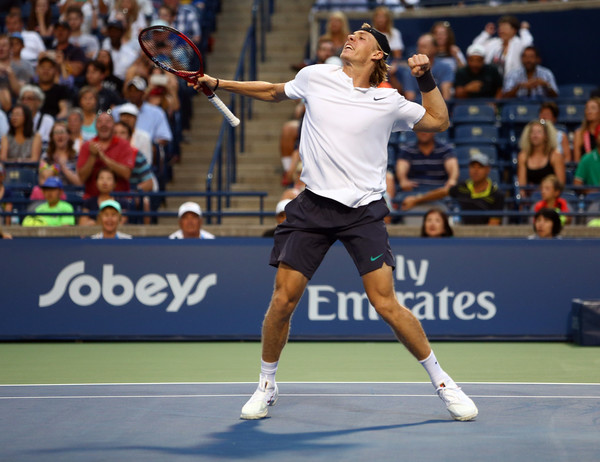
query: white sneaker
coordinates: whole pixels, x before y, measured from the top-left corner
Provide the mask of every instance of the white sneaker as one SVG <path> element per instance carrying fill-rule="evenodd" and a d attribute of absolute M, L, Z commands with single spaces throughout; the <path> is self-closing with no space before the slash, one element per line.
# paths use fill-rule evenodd
<path fill-rule="evenodd" d="M 464 421 L 474 420 L 478 414 L 478 409 L 474 403 L 457 385 L 453 383 L 447 386 L 443 383 L 435 390 L 446 406 L 448 411 L 455 420 Z"/>
<path fill-rule="evenodd" d="M 267 416 L 269 406 L 273 406 L 277 402 L 278 396 L 278 388 L 276 383 L 272 384 L 268 382 L 265 377 L 261 375 L 260 377 L 259 384 L 255 392 L 242 408 L 240 419 L 251 420 L 261 419 Z"/>

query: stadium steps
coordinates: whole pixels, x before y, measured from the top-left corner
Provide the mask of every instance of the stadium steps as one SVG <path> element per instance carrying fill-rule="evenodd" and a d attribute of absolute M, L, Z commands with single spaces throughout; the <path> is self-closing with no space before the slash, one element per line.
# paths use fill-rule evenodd
<path fill-rule="evenodd" d="M 284 122 L 292 118 L 295 102 L 289 101 L 276 104 L 254 101 L 253 106 L 253 119 L 247 122 L 245 151 L 238 155 L 238 182 L 232 186 L 233 191 L 266 191 L 265 210 L 272 211 L 284 190 L 280 183 L 282 173 L 279 150 L 279 133 Z M 295 76 L 289 65 L 302 60 L 309 33 L 308 14 L 312 5 L 313 0 L 286 0 L 277 2 L 275 11 L 271 19 L 272 29 L 266 36 L 266 61 L 258 63 L 258 79 L 274 82 L 285 82 Z M 173 166 L 173 179 L 166 189 L 172 191 L 204 191 L 206 187 L 206 178 L 223 118 L 201 94 L 193 99 L 194 113 L 186 144 L 182 144 L 181 161 Z M 207 57 L 207 73 L 222 78 L 229 79 L 233 77 L 246 32 L 250 24 L 251 0 L 222 1 L 222 9 L 218 17 L 213 50 Z M 257 197 L 232 198 L 230 212 L 257 211 L 259 201 Z M 223 220 L 223 227 L 232 226 L 231 234 L 238 234 L 233 230 L 240 226 L 260 224 L 258 217 L 228 217 Z M 191 197 L 170 197 L 166 202 L 166 210 L 175 211 L 181 203 L 187 200 L 197 200 L 204 208 L 205 198 Z M 176 218 L 161 218 L 160 224 L 175 224 Z M 219 95 L 227 105 L 229 96 L 226 92 L 220 92 Z M 265 223 L 274 224 L 274 219 L 266 218 Z"/>

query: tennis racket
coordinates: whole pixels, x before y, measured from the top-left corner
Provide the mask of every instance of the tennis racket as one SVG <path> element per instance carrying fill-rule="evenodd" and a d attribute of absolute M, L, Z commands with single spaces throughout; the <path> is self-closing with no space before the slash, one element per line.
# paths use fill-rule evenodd
<path fill-rule="evenodd" d="M 196 85 L 198 77 L 203 76 L 203 63 L 200 51 L 190 39 L 181 32 L 171 27 L 158 25 L 146 28 L 141 31 L 138 38 L 141 47 L 144 52 L 158 67 L 179 77 Z M 239 119 L 235 116 L 216 94 L 203 83 L 201 89 L 215 107 L 220 111 L 231 126 L 235 127 L 240 123 Z"/>

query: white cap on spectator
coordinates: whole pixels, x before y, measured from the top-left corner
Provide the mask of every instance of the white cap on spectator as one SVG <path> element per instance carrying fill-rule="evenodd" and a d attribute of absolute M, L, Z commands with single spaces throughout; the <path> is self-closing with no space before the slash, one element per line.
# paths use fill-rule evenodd
<path fill-rule="evenodd" d="M 185 213 L 190 212 L 194 213 L 200 217 L 202 217 L 202 213 L 201 208 L 197 203 L 191 202 L 184 202 L 179 208 L 178 213 L 178 217 L 181 218 Z"/>
<path fill-rule="evenodd" d="M 467 48 L 467 57 L 472 56 L 476 56 L 485 57 L 485 50 L 482 45 L 477 44 L 473 44 Z"/>
<path fill-rule="evenodd" d="M 126 103 L 122 105 L 121 105 L 119 109 L 119 114 L 128 114 L 133 115 L 137 117 L 139 114 L 139 109 L 134 104 L 130 103 Z"/>
<path fill-rule="evenodd" d="M 146 82 L 143 78 L 139 76 L 136 76 L 127 82 L 127 87 L 131 86 L 132 85 L 137 89 L 140 91 L 145 91 L 147 87 L 147 83 Z"/>
<path fill-rule="evenodd" d="M 276 207 L 275 213 L 278 215 L 281 213 L 285 212 L 285 206 L 292 201 L 289 199 L 285 199 L 280 201 L 279 201 Z"/>

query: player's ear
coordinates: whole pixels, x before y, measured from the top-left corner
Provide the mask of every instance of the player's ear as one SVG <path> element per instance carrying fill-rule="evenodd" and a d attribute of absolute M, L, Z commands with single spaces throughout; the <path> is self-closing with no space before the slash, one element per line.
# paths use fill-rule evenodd
<path fill-rule="evenodd" d="M 376 61 L 383 58 L 384 56 L 383 51 L 379 49 L 375 49 L 372 55 L 372 60 L 375 61 Z"/>

